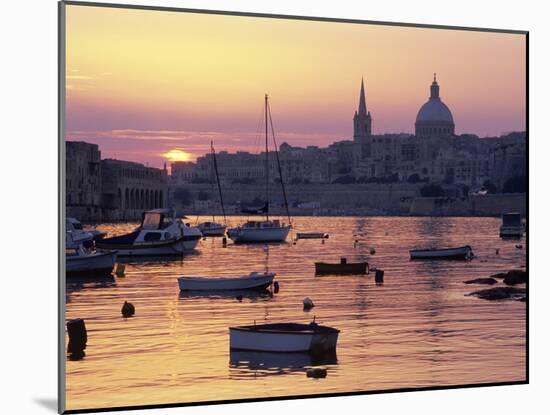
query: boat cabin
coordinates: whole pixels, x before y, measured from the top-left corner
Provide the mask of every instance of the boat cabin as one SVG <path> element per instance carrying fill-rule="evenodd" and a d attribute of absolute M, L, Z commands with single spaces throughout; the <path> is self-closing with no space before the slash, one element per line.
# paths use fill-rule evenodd
<path fill-rule="evenodd" d="M 502 226 L 507 227 L 521 227 L 522 225 L 521 219 L 521 215 L 522 214 L 513 212 L 514 213 L 506 213 L 502 215 Z"/>
<path fill-rule="evenodd" d="M 280 221 L 278 220 L 270 220 L 268 221 L 247 221 L 244 226 L 244 227 L 251 228 L 277 228 L 281 227 Z"/>

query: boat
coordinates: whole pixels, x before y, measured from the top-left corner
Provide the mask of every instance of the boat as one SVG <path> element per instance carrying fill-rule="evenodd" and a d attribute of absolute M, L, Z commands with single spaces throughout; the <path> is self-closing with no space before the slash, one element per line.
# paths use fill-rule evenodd
<path fill-rule="evenodd" d="M 510 213 L 504 213 L 502 216 L 502 224 L 500 227 L 500 237 L 518 238 L 522 237 L 525 231 L 525 227 L 521 220 L 521 213 L 512 212 Z"/>
<path fill-rule="evenodd" d="M 75 242 L 71 233 L 67 231 L 66 236 L 66 248 L 65 252 L 66 264 L 66 276 L 101 276 L 110 275 L 116 262 L 117 255 L 117 251 L 98 251 L 86 248 L 83 244 Z"/>
<path fill-rule="evenodd" d="M 309 233 L 297 233 L 296 236 L 297 239 L 325 239 L 329 237 L 328 233 L 311 232 Z"/>
<path fill-rule="evenodd" d="M 331 327 L 319 325 L 314 321 L 308 324 L 292 323 L 273 323 L 257 325 L 241 326 L 230 327 L 230 349 L 237 350 L 244 350 L 268 352 L 283 352 L 287 353 L 300 352 L 312 352 L 318 354 L 330 352 L 336 349 L 339 330 Z"/>
<path fill-rule="evenodd" d="M 284 242 L 286 239 L 290 230 L 290 225 L 281 224 L 279 220 L 267 220 L 263 221 L 248 221 L 244 224 L 236 228 L 228 229 L 228 235 L 235 243 L 250 242 L 255 242 L 259 243 L 264 242 Z"/>
<path fill-rule="evenodd" d="M 212 215 L 212 222 L 204 222 L 198 225 L 198 227 L 203 235 L 204 236 L 224 236 L 226 231 L 226 226 L 227 225 L 215 222 L 215 217 L 216 216 Z M 226 216 L 221 187 L 217 165 L 216 155 L 213 144 L 213 141 L 211 141 L 211 153 L 213 165 L 216 177 L 216 181 L 223 215 L 224 219 L 224 223 L 226 223 Z"/>
<path fill-rule="evenodd" d="M 265 214 L 265 220 L 260 221 L 250 220 L 239 226 L 228 230 L 228 236 L 236 243 L 254 243 L 277 242 L 283 242 L 287 239 L 291 226 L 291 221 L 288 206 L 288 202 L 284 185 L 280 160 L 275 137 L 268 100 L 268 95 L 265 93 L 264 104 L 265 126 L 265 204 L 263 208 L 252 210 L 248 209 L 242 210 L 242 213 L 251 214 Z M 269 216 L 269 150 L 268 141 L 269 125 L 271 125 L 271 130 L 274 144 L 279 176 L 279 180 L 281 184 L 285 207 L 289 223 L 285 224 L 279 220 L 271 220 Z"/>
<path fill-rule="evenodd" d="M 271 272 L 260 273 L 256 272 L 251 272 L 250 274 L 237 277 L 192 277 L 182 276 L 178 278 L 179 287 L 181 291 L 225 290 L 264 290 L 271 285 L 276 274 Z"/>
<path fill-rule="evenodd" d="M 67 217 L 66 220 L 66 231 L 71 231 L 75 235 L 81 235 L 83 239 L 99 240 L 106 236 L 106 232 L 100 231 L 94 228 L 95 227 L 90 227 L 84 228 L 80 221 L 75 218 Z"/>
<path fill-rule="evenodd" d="M 348 275 L 356 275 L 365 274 L 369 272 L 369 266 L 367 262 L 363 262 L 349 263 L 343 257 L 339 263 L 335 263 L 315 262 L 315 274 L 325 274 Z"/>
<path fill-rule="evenodd" d="M 211 222 L 205 222 L 198 224 L 198 228 L 201 232 L 203 236 L 223 236 L 225 235 L 226 227 L 225 225 L 213 221 Z"/>
<path fill-rule="evenodd" d="M 472 259 L 474 255 L 471 247 L 468 244 L 467 246 L 455 247 L 456 248 L 433 249 L 418 249 L 409 251 L 411 259 L 429 259 L 452 260 L 465 260 Z"/>
<path fill-rule="evenodd" d="M 201 231 L 182 222 L 181 218 L 176 217 L 175 209 L 155 209 L 144 212 L 140 226 L 132 232 L 128 234 L 106 238 L 96 241 L 96 247 L 102 249 L 108 249 L 117 250 L 119 256 L 127 257 L 130 256 L 161 256 L 180 255 L 185 252 L 194 250 L 202 236 Z"/>

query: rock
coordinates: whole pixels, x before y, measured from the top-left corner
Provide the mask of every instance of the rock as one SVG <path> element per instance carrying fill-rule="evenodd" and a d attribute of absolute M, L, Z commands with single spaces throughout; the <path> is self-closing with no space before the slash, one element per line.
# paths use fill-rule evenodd
<path fill-rule="evenodd" d="M 498 281 L 495 279 L 491 277 L 487 278 L 480 278 L 464 281 L 465 284 L 483 284 L 492 285 L 497 283 Z"/>
<path fill-rule="evenodd" d="M 134 315 L 135 313 L 135 308 L 133 304 L 126 301 L 125 301 L 122 307 L 121 312 L 124 318 L 125 317 L 130 317 Z"/>
<path fill-rule="evenodd" d="M 309 368 L 311 369 L 307 369 L 306 374 L 308 378 L 326 378 L 327 374 L 327 370 L 323 368 Z"/>
<path fill-rule="evenodd" d="M 489 300 L 501 300 L 510 299 L 522 301 L 526 301 L 526 289 L 522 288 L 508 287 L 497 287 L 493 288 L 473 292 L 467 295 Z"/>
<path fill-rule="evenodd" d="M 312 300 L 308 297 L 306 297 L 303 301 L 303 307 L 304 311 L 307 311 L 311 309 L 315 306 Z"/>
<path fill-rule="evenodd" d="M 522 270 L 512 270 L 507 273 L 503 280 L 504 284 L 509 285 L 513 285 L 522 284 L 527 282 L 527 272 Z"/>
<path fill-rule="evenodd" d="M 506 277 L 507 273 L 498 273 L 490 276 L 492 277 L 490 278 L 501 279 L 502 279 Z"/>

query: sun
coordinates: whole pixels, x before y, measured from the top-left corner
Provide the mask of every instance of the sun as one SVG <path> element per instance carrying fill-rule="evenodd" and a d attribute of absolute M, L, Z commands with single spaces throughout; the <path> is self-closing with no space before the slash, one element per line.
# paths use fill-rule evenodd
<path fill-rule="evenodd" d="M 176 149 L 172 149 L 174 150 L 170 150 L 167 152 L 162 154 L 165 158 L 172 162 L 181 161 L 190 161 L 193 159 L 192 155 L 182 150 Z"/>

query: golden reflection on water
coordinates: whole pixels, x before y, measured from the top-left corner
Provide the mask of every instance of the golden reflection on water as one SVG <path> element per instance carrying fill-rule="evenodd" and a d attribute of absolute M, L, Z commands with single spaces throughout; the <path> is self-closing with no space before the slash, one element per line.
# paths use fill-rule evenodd
<path fill-rule="evenodd" d="M 114 277 L 97 281 L 83 280 L 67 281 L 67 319 L 80 317 L 85 319 L 88 332 L 87 356 L 81 361 L 66 361 L 67 409 L 74 409 L 280 396 L 525 380 L 525 303 L 510 301 L 491 302 L 464 295 L 486 286 L 465 285 L 462 281 L 525 266 L 525 249 L 516 249 L 517 242 L 498 238 L 499 219 L 490 218 L 443 218 L 375 217 L 361 218 L 299 217 L 294 219 L 294 230 L 328 232 L 330 236 L 323 245 L 319 239 L 268 245 L 229 245 L 224 249 L 219 238 L 202 239 L 195 253 L 178 259 L 160 261 L 144 260 L 127 263 L 125 277 Z M 269 322 L 309 322 L 315 315 L 318 322 L 341 329 L 336 355 L 319 361 L 302 354 L 230 353 L 228 327 L 233 325 Z M 232 295 L 203 296 L 180 294 L 176 279 L 179 275 L 237 275 L 266 269 L 276 272 L 281 290 L 273 296 L 249 294 L 239 301 Z M 385 283 L 377 287 L 372 273 L 366 276 L 315 276 L 313 262 L 318 260 L 337 261 L 344 255 L 349 261 L 363 259 L 385 271 Z M 470 244 L 477 257 L 470 262 L 436 261 L 410 262 L 407 250 L 420 247 L 455 246 Z M 328 368 L 328 378 L 318 380 L 305 377 L 305 370 L 313 365 Z M 131 230 L 136 224 L 103 224 L 98 228 L 117 235 Z M 136 317 L 124 319 L 119 310 L 126 299 L 136 306 Z M 303 297 L 311 297 L 316 306 L 309 312 L 302 311 Z M 239 223 L 245 218 L 231 217 L 230 226 Z M 376 251 L 374 255 L 368 255 L 372 246 Z"/>

